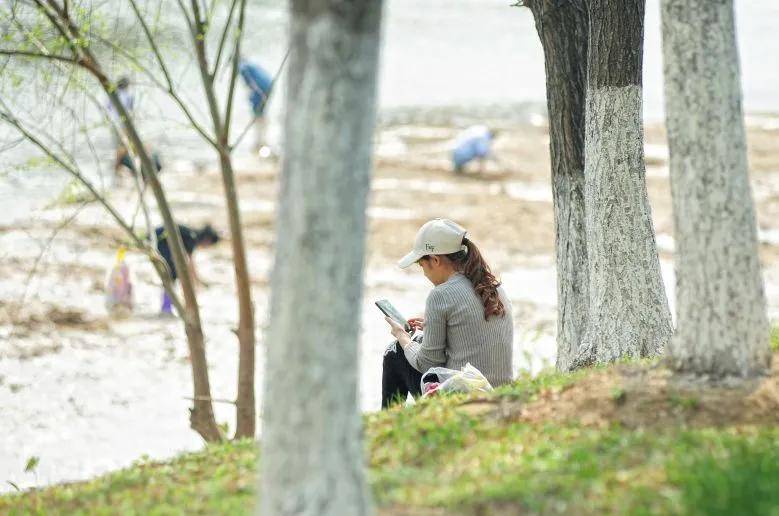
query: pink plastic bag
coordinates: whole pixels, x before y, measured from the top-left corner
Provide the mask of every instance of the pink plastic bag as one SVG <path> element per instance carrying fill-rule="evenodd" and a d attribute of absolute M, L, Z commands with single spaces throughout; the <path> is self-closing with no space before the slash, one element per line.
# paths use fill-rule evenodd
<path fill-rule="evenodd" d="M 126 311 L 132 311 L 134 303 L 134 299 L 133 286 L 129 268 L 125 260 L 126 249 L 122 247 L 117 251 L 116 260 L 109 273 L 106 283 L 106 291 L 105 300 L 107 310 L 112 313 Z"/>

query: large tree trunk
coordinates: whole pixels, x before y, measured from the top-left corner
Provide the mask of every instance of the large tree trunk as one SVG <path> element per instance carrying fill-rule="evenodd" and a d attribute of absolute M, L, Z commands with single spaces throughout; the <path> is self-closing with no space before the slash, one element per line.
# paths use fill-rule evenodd
<path fill-rule="evenodd" d="M 585 229 L 584 124 L 587 71 L 588 17 L 581 0 L 573 0 L 560 5 L 552 0 L 532 0 L 524 4 L 532 10 L 545 56 L 546 82 L 552 170 L 551 174 L 555 221 L 558 305 L 557 324 L 557 370 L 568 371 L 575 358 L 585 329 L 588 299 L 587 252 Z"/>
<path fill-rule="evenodd" d="M 268 332 L 261 456 L 261 514 L 330 515 L 368 514 L 372 509 L 365 479 L 358 398 L 358 339 L 362 297 L 365 215 L 370 176 L 371 146 L 375 117 L 376 80 L 382 3 L 377 0 L 292 0 L 291 49 L 285 128 L 286 135 L 277 226 L 277 247 L 273 274 L 270 327 Z"/>
<path fill-rule="evenodd" d="M 757 250 L 755 214 L 748 177 L 746 142 L 742 113 L 739 63 L 736 42 L 732 0 L 663 0 L 662 21 L 666 106 L 676 245 L 677 297 L 677 330 L 669 348 L 672 365 L 677 369 L 702 374 L 750 376 L 765 371 L 770 361 L 765 300 Z"/>
<path fill-rule="evenodd" d="M 576 367 L 599 362 L 608 362 L 624 357 L 644 357 L 659 353 L 667 343 L 671 334 L 671 319 L 661 275 L 645 181 L 641 100 L 644 0 L 588 0 L 590 24 L 587 97 L 585 131 L 586 226 L 589 273 L 589 307 L 587 327 L 580 353 L 575 362 Z"/>

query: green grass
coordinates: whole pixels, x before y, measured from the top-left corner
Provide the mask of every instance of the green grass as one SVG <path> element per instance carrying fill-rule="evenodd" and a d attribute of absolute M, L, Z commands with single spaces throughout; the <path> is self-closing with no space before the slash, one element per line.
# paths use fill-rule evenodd
<path fill-rule="evenodd" d="M 770 337 L 770 346 L 772 351 L 775 352 L 779 351 L 779 325 L 772 327 Z"/>
<path fill-rule="evenodd" d="M 779 427 L 630 430 L 614 425 L 603 428 L 583 427 L 575 424 L 525 423 L 512 418 L 502 419 L 475 415 L 463 409 L 464 395 L 421 400 L 415 407 L 399 407 L 365 416 L 365 428 L 370 480 L 378 507 L 413 509 L 424 515 L 431 508 L 443 508 L 455 513 L 506 514 L 521 512 L 552 514 L 754 514 L 779 515 Z M 84 483 L 60 486 L 0 498 L 0 514 L 252 514 L 257 458 L 255 444 L 247 441 L 216 446 L 163 463 L 146 463 Z M 489 396 L 513 403 L 527 403 L 544 390 L 564 390 L 589 372 L 581 372 L 570 375 L 544 374 L 536 378 L 524 377 Z M 677 402 L 686 408 L 691 402 L 682 398 Z"/>
<path fill-rule="evenodd" d="M 679 492 L 682 504 L 688 514 L 712 515 L 753 514 L 779 515 L 779 429 L 774 429 L 745 433 L 728 432 L 724 433 L 711 431 L 701 432 L 697 440 L 686 435 L 675 445 L 682 452 L 676 460 L 669 464 L 668 477 L 670 482 L 683 487 Z M 704 446 L 699 443 L 702 439 Z"/>
<path fill-rule="evenodd" d="M 668 399 L 671 406 L 684 410 L 694 410 L 698 408 L 700 402 L 697 397 L 689 396 L 682 396 L 675 394 L 671 394 Z"/>
<path fill-rule="evenodd" d="M 132 467 L 87 482 L 54 486 L 43 490 L 0 497 L 0 514 L 19 515 L 41 514 L 98 515 L 118 514 L 139 515 L 162 515 L 192 513 L 207 514 L 250 514 L 254 503 L 256 460 L 255 442 L 249 440 L 206 448 L 201 452 L 184 455 L 165 463 L 140 462 Z"/>

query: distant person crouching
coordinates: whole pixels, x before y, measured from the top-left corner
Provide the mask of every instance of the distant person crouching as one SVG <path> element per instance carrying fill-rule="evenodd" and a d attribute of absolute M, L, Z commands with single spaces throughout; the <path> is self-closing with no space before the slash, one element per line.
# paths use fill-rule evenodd
<path fill-rule="evenodd" d="M 455 174 L 460 174 L 464 172 L 464 166 L 474 160 L 479 160 L 480 166 L 480 170 L 483 171 L 484 163 L 485 159 L 495 159 L 491 147 L 497 133 L 483 125 L 476 125 L 468 128 L 457 137 L 452 154 L 453 167 Z"/>
<path fill-rule="evenodd" d="M 218 243 L 220 237 L 210 224 L 207 224 L 200 229 L 196 230 L 183 225 L 178 226 L 185 252 L 187 256 L 189 269 L 193 283 L 205 284 L 198 276 L 193 257 L 193 254 L 196 248 L 208 247 Z M 164 227 L 160 226 L 155 229 L 157 241 L 157 250 L 168 266 L 173 282 L 177 280 L 177 273 L 172 254 L 167 238 L 167 233 Z M 167 291 L 163 287 L 161 312 L 164 314 L 172 314 L 172 301 Z"/>

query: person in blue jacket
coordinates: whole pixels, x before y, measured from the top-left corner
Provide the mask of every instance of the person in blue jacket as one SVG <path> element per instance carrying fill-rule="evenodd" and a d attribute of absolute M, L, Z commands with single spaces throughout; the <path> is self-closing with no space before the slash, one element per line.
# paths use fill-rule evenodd
<path fill-rule="evenodd" d="M 253 151 L 262 153 L 260 155 L 270 155 L 269 149 L 266 145 L 265 140 L 265 134 L 267 127 L 267 121 L 265 115 L 265 109 L 273 84 L 273 79 L 267 71 L 260 66 L 245 59 L 241 59 L 239 66 L 239 73 L 250 91 L 249 99 L 254 119 L 255 135 L 255 141 L 253 145 Z"/>
<path fill-rule="evenodd" d="M 474 160 L 479 160 L 481 166 L 483 167 L 485 159 L 494 159 L 491 148 L 495 135 L 495 131 L 491 130 L 485 126 L 481 125 L 477 125 L 468 128 L 460 134 L 455 142 L 452 157 L 454 172 L 458 174 L 462 173 L 466 164 Z"/>

